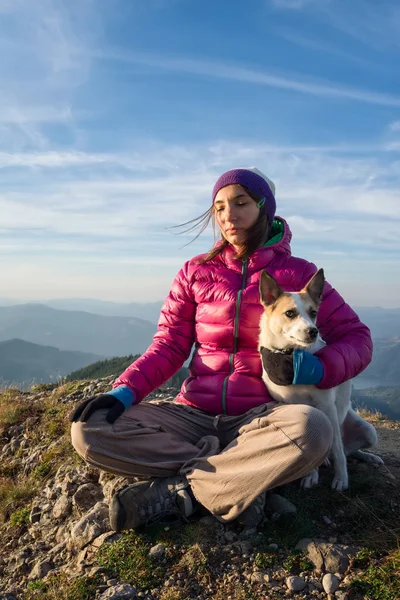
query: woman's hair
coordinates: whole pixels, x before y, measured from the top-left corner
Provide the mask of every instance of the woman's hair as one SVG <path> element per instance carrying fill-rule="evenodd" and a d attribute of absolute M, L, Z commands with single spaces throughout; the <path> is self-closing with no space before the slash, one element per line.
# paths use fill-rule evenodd
<path fill-rule="evenodd" d="M 262 206 L 258 217 L 254 225 L 247 230 L 247 239 L 241 247 L 236 256 L 237 259 L 243 259 L 247 257 L 266 242 L 269 236 L 270 225 L 265 211 Z M 215 219 L 215 215 L 214 204 L 207 211 L 198 217 L 175 227 L 182 227 L 186 225 L 190 225 L 190 227 L 179 233 L 187 233 L 199 229 L 197 234 L 191 242 L 195 241 L 208 226 L 211 221 L 215 240 L 216 238 L 217 225 Z M 230 243 L 221 235 L 221 243 L 213 247 L 200 262 L 202 264 L 211 260 L 217 256 Z M 262 198 L 245 187 L 241 186 L 257 204 Z"/>

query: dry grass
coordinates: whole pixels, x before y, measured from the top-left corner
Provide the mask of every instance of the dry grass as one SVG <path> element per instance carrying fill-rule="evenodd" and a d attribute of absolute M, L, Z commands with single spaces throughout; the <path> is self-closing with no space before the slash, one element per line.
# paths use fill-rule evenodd
<path fill-rule="evenodd" d="M 375 409 L 370 409 L 364 406 L 359 406 L 356 411 L 362 418 L 372 423 L 383 421 L 387 419 L 379 410 Z"/>

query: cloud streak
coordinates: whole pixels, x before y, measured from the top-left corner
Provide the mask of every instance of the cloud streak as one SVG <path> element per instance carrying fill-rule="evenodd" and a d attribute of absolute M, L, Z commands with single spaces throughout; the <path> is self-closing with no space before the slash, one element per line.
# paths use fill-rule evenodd
<path fill-rule="evenodd" d="M 230 80 L 248 84 L 252 84 L 320 97 L 394 107 L 400 107 L 400 96 L 344 86 L 338 83 L 320 81 L 314 79 L 302 80 L 295 77 L 286 77 L 272 74 L 251 68 L 213 61 L 197 60 L 192 58 L 170 57 L 141 53 L 130 54 L 119 50 L 111 50 L 106 52 L 95 52 L 94 56 L 101 60 L 121 61 L 127 63 L 140 65 L 156 69 L 183 73 L 221 80 Z"/>

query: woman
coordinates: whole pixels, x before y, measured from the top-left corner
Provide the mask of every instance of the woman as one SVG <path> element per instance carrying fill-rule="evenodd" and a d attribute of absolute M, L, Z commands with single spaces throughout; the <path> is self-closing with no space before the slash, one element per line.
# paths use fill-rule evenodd
<path fill-rule="evenodd" d="M 165 515 L 179 513 L 188 518 L 200 503 L 221 521 L 226 522 L 237 518 L 246 525 L 256 525 L 262 519 L 266 491 L 299 478 L 321 464 L 329 452 L 332 436 L 330 422 L 319 410 L 303 405 L 281 406 L 271 400 L 261 378 L 261 363 L 257 348 L 259 319 L 262 311 L 259 299 L 259 281 L 261 270 L 266 269 L 285 291 L 297 291 L 305 285 L 316 270 L 315 265 L 290 254 L 291 233 L 286 222 L 275 215 L 275 187 L 269 179 L 255 168 L 230 170 L 220 177 L 214 186 L 211 209 L 203 217 L 214 219 L 221 233 L 221 241 L 208 253 L 189 260 L 178 273 L 162 309 L 157 332 L 149 349 L 117 379 L 111 391 L 86 400 L 72 413 L 72 441 L 79 454 L 92 465 L 119 475 L 150 478 L 118 490 L 110 507 L 111 526 L 116 531 L 136 527 Z M 326 283 L 317 324 L 328 346 L 302 362 L 301 382 L 331 388 L 359 374 L 371 361 L 372 345 L 369 330 L 332 287 Z M 189 374 L 175 402 L 139 402 L 173 375 L 189 356 L 194 343 L 195 347 Z M 346 423 L 347 437 L 352 441 L 352 450 L 367 446 L 374 437 L 374 430 L 368 423 Z M 282 355 L 282 365 L 278 365 L 280 382 L 291 384 L 293 380 L 292 358 Z"/>

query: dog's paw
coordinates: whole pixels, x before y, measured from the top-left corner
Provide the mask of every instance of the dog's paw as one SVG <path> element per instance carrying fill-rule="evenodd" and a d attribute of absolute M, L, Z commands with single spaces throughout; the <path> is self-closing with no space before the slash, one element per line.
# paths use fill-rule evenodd
<path fill-rule="evenodd" d="M 351 454 L 350 455 L 351 458 L 354 458 L 362 462 L 364 462 L 368 464 L 376 465 L 380 465 L 384 464 L 384 462 L 382 458 L 377 455 L 370 452 L 363 451 L 361 450 L 357 450 L 357 451 Z"/>
<path fill-rule="evenodd" d="M 333 489 L 340 492 L 348 489 L 349 485 L 347 473 L 339 476 L 335 476 L 332 482 L 332 489 Z"/>
<path fill-rule="evenodd" d="M 318 484 L 319 480 L 319 474 L 317 469 L 313 469 L 309 474 L 302 478 L 301 483 L 301 488 L 306 489 L 310 489 Z"/>
<path fill-rule="evenodd" d="M 363 452 L 363 461 L 369 464 L 379 465 L 383 465 L 384 463 L 383 459 L 377 455 L 374 454 L 369 452 Z"/>

